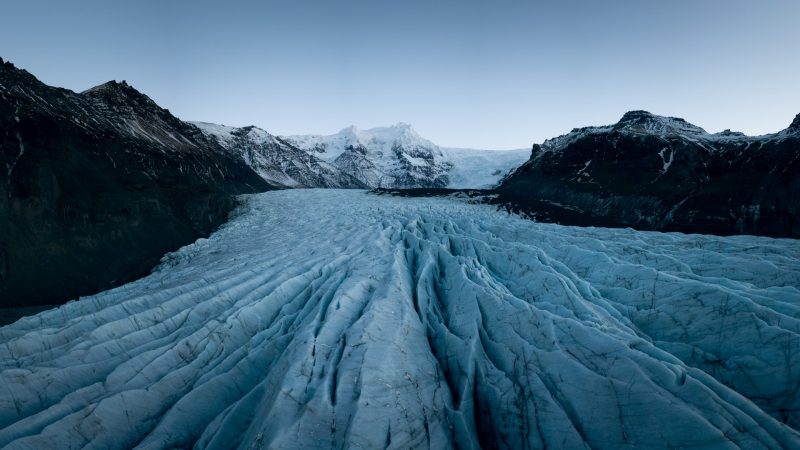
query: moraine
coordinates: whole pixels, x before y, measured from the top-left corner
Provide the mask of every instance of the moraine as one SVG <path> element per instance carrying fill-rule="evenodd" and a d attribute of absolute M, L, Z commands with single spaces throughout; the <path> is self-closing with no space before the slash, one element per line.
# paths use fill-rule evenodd
<path fill-rule="evenodd" d="M 144 279 L 24 319 L 0 329 L 0 447 L 15 448 L 339 448 L 638 448 L 667 447 L 726 448 L 798 448 L 800 439 L 800 241 L 750 237 L 720 237 L 540 224 L 453 199 L 413 199 L 376 196 L 363 191 L 291 190 L 246 196 L 245 206 L 218 232 L 165 257 L 160 267 Z"/>

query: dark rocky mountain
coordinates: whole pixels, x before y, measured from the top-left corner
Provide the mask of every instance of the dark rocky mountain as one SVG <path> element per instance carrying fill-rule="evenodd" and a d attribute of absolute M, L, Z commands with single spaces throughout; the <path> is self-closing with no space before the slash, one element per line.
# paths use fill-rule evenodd
<path fill-rule="evenodd" d="M 226 220 L 235 203 L 234 195 L 266 190 L 272 188 L 239 158 L 233 157 L 193 125 L 182 122 L 126 83 L 110 82 L 80 93 L 45 85 L 27 72 L 0 60 L 0 245 L 0 303 L 1 307 L 58 303 L 127 282 L 148 272 L 164 254 L 207 234 Z"/>
<path fill-rule="evenodd" d="M 747 234 L 800 238 L 800 114 L 795 118 L 789 128 L 774 134 L 753 137 L 730 131 L 712 134 L 681 119 L 657 116 L 644 111 L 633 111 L 625 114 L 619 122 L 611 126 L 581 128 L 533 147 L 530 159 L 505 179 L 495 191 L 498 196 L 492 201 L 541 220 L 577 225 L 632 227 L 636 229 L 718 234 Z"/>
<path fill-rule="evenodd" d="M 217 141 L 235 157 L 240 158 L 265 180 L 275 185 L 292 188 L 364 188 L 369 187 L 353 176 L 305 151 L 300 149 L 283 139 L 255 126 L 240 127 L 240 128 L 201 122 L 191 122 L 209 136 Z"/>

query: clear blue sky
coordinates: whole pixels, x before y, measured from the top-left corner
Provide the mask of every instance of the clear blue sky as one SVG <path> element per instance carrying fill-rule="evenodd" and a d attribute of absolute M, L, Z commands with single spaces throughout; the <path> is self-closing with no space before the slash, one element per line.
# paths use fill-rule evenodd
<path fill-rule="evenodd" d="M 78 1 L 0 0 L 0 55 L 35 74 L 46 83 L 79 91 L 111 79 L 124 79 L 181 118 L 241 126 L 255 124 L 275 134 L 333 133 L 350 124 L 365 128 L 403 121 L 411 123 L 420 134 L 441 145 L 483 148 L 520 148 L 566 132 L 574 127 L 615 122 L 626 110 L 645 109 L 658 114 L 680 116 L 713 132 L 729 128 L 757 135 L 785 128 L 800 110 L 800 0 L 656 0 L 466 1 L 177 1 Z"/>

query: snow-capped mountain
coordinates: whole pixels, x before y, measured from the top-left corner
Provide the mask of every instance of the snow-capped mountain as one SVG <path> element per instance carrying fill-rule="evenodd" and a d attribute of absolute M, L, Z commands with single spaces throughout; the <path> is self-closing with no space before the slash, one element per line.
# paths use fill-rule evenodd
<path fill-rule="evenodd" d="M 529 152 L 522 150 L 498 151 L 442 148 L 422 137 L 409 124 L 399 123 L 389 127 L 381 127 L 364 130 L 351 126 L 333 135 L 310 135 L 288 136 L 283 139 L 353 176 L 370 187 L 401 188 L 437 187 L 484 188 L 493 186 L 510 170 L 525 161 Z"/>
<path fill-rule="evenodd" d="M 340 170 L 329 163 L 255 126 L 237 128 L 202 122 L 191 122 L 209 136 L 217 139 L 220 144 L 232 154 L 242 158 L 257 174 L 270 183 L 284 187 L 362 188 L 369 187 L 352 176 Z"/>
<path fill-rule="evenodd" d="M 401 123 L 394 126 L 361 130 L 352 125 L 331 136 L 288 136 L 286 140 L 332 164 L 341 170 L 352 175 L 371 187 L 411 188 L 416 187 L 445 187 L 448 183 L 447 173 L 451 166 L 445 162 L 441 150 L 433 143 L 419 136 L 408 124 Z"/>
<path fill-rule="evenodd" d="M 800 449 L 800 262 L 800 241 L 743 236 L 720 237 L 540 224 L 488 208 L 445 199 L 413 199 L 378 196 L 351 190 L 281 190 L 246 197 L 241 212 L 218 232 L 168 255 L 152 276 L 0 328 L 0 447 L 7 449 L 92 448 L 390 449 Z"/>
<path fill-rule="evenodd" d="M 712 134 L 679 118 L 658 116 L 644 111 L 627 112 L 615 125 L 581 128 L 534 146 L 530 159 L 504 180 L 497 190 L 500 195 L 495 201 L 532 214 L 541 219 L 581 225 L 629 226 L 641 229 L 666 230 L 720 234 L 756 234 L 800 237 L 800 115 L 782 132 L 760 136 L 749 136 L 728 130 Z"/>
<path fill-rule="evenodd" d="M 28 72 L 0 60 L 0 189 L 0 307 L 58 303 L 115 286 L 148 273 L 162 255 L 207 234 L 226 220 L 238 194 L 267 190 L 271 188 L 238 158 L 232 156 L 192 125 L 184 123 L 125 82 L 109 82 L 80 93 L 45 85 Z"/>

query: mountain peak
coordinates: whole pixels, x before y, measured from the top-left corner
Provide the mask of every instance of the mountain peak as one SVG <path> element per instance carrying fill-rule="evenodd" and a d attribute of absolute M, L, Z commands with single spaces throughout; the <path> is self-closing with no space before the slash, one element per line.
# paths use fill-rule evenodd
<path fill-rule="evenodd" d="M 120 82 L 112 80 L 81 92 L 81 94 L 92 98 L 98 99 L 112 107 L 143 108 L 150 110 L 168 112 L 156 104 L 153 100 L 130 85 L 124 79 Z"/>
<path fill-rule="evenodd" d="M 789 128 L 796 130 L 800 130 L 800 114 L 797 114 L 794 119 L 792 123 L 790 124 Z"/>
<path fill-rule="evenodd" d="M 360 130 L 357 126 L 353 125 L 349 125 L 351 126 L 346 127 L 341 130 L 340 130 L 339 134 L 354 134 L 359 132 Z"/>
<path fill-rule="evenodd" d="M 45 86 L 38 79 L 26 70 L 16 67 L 11 61 L 0 58 L 0 77 L 4 78 L 8 83 L 12 80 L 17 83 L 33 83 L 41 86 Z"/>
<path fill-rule="evenodd" d="M 745 137 L 747 136 L 743 133 L 738 131 L 733 131 L 729 129 L 726 129 L 722 131 L 714 134 L 716 135 L 714 136 L 731 137 Z"/>
<path fill-rule="evenodd" d="M 662 116 L 654 114 L 644 110 L 633 110 L 625 113 L 619 121 L 621 123 L 642 123 L 650 121 L 661 121 L 666 122 L 671 121 L 688 124 L 685 119 L 676 117 Z"/>
<path fill-rule="evenodd" d="M 106 82 L 88 89 L 82 92 L 82 94 L 92 94 L 102 92 L 115 91 L 119 91 L 124 90 L 127 88 L 133 89 L 124 79 L 121 83 L 115 80 L 111 80 Z"/>
<path fill-rule="evenodd" d="M 633 110 L 625 113 L 614 128 L 621 129 L 638 130 L 647 132 L 662 133 L 674 133 L 705 134 L 705 130 L 688 122 L 682 118 L 656 115 L 644 110 Z"/>
<path fill-rule="evenodd" d="M 412 126 L 408 123 L 401 121 L 389 126 L 380 126 L 371 128 L 363 129 L 355 125 L 351 125 L 341 130 L 338 134 L 351 134 L 356 135 L 365 133 L 370 134 L 379 134 L 390 133 L 395 134 L 412 133 L 416 133 Z"/>
<path fill-rule="evenodd" d="M 620 120 L 620 122 L 634 122 L 651 119 L 655 119 L 657 116 L 647 111 L 643 110 L 633 110 L 625 113 Z"/>

